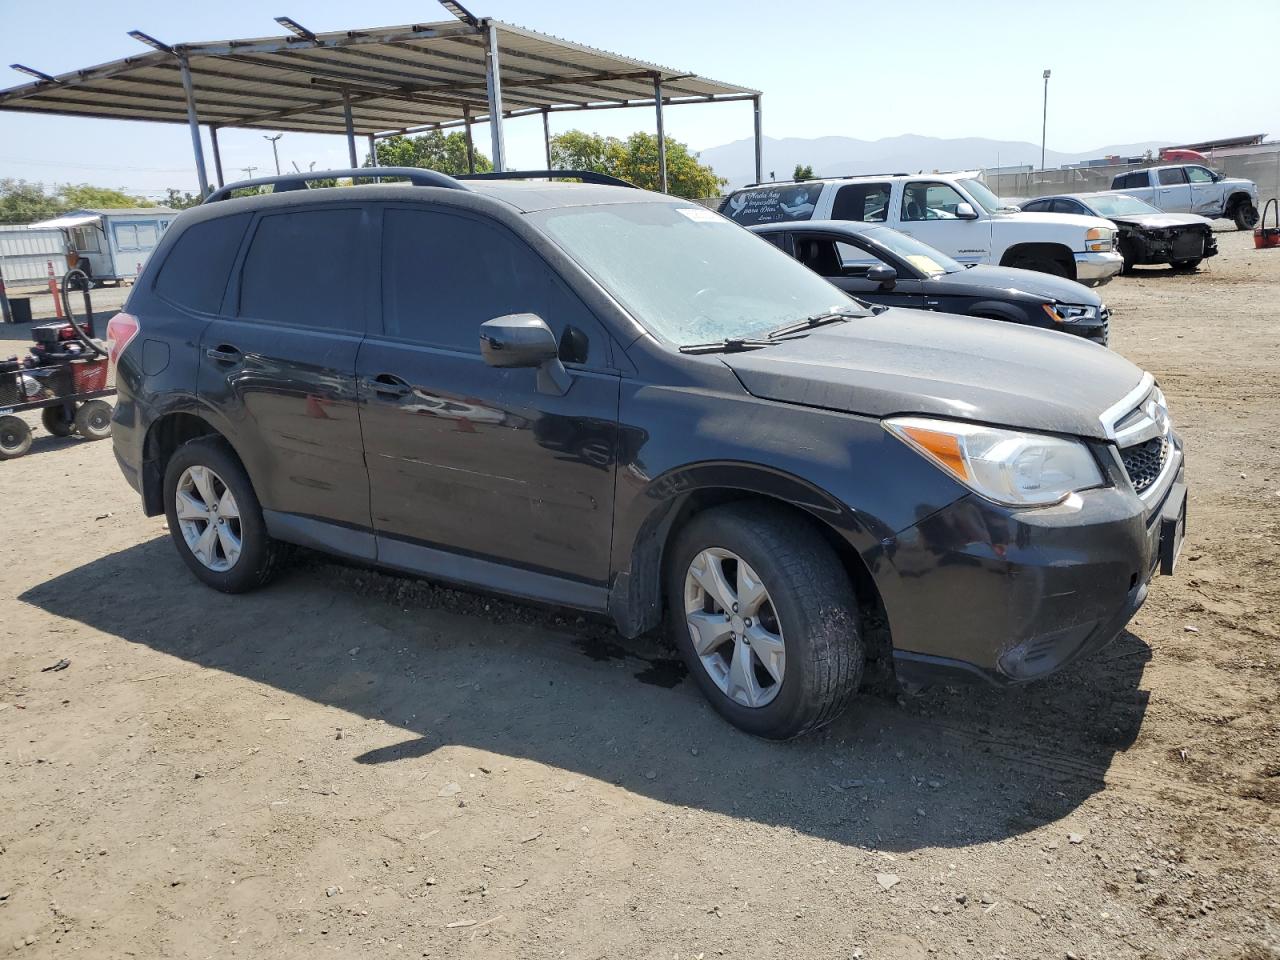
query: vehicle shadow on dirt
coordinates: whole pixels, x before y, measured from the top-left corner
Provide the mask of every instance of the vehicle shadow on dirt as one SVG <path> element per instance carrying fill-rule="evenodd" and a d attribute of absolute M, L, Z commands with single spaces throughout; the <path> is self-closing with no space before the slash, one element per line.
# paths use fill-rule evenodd
<path fill-rule="evenodd" d="M 1040 684 L 1012 691 L 943 687 L 908 700 L 864 694 L 844 718 L 818 734 L 785 745 L 752 739 L 721 721 L 667 650 L 647 640 L 623 641 L 604 624 L 561 611 L 547 611 L 311 558 L 295 563 L 269 589 L 233 598 L 196 584 L 163 536 L 86 564 L 26 591 L 19 599 L 40 609 L 206 668 L 223 671 L 402 729 L 405 737 L 374 750 L 352 745 L 353 764 L 418 764 L 442 746 L 463 745 L 606 781 L 662 802 L 749 819 L 868 849 L 903 851 L 998 841 L 1056 821 L 1103 788 L 1112 757 L 1135 742 L 1145 713 L 1147 693 L 1139 688 L 1150 648 L 1130 632 L 1092 659 Z"/>

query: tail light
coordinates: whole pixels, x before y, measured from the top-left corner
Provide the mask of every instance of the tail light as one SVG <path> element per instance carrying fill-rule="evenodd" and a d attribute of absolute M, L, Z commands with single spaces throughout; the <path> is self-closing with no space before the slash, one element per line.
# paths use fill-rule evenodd
<path fill-rule="evenodd" d="M 107 324 L 106 335 L 109 362 L 112 369 L 116 367 L 119 357 L 140 331 L 140 324 L 137 318 L 124 312 L 120 312 L 113 316 Z"/>

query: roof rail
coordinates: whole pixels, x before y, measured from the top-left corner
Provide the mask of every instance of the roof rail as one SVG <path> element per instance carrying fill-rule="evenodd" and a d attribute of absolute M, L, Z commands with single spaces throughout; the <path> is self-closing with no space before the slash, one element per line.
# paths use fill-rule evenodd
<path fill-rule="evenodd" d="M 830 180 L 861 179 L 875 177 L 903 177 L 912 175 L 905 172 L 896 172 L 890 173 L 882 172 L 880 173 L 863 173 L 831 176 L 816 176 L 799 180 L 792 179 L 764 181 L 746 184 L 741 189 L 762 186 L 794 184 Z"/>
<path fill-rule="evenodd" d="M 416 186 L 432 186 L 463 190 L 470 189 L 453 177 L 433 170 L 407 167 L 366 167 L 366 168 L 302 172 L 253 179 L 230 183 L 214 191 L 205 199 L 204 204 L 228 199 L 234 190 L 272 185 L 275 193 L 307 189 L 310 181 L 350 177 L 356 179 L 404 178 Z"/>
<path fill-rule="evenodd" d="M 577 179 L 587 183 L 618 186 L 640 189 L 637 185 L 623 179 L 594 171 L 580 170 L 533 170 L 529 171 L 507 171 L 457 175 L 457 180 L 499 180 L 522 179 Z"/>

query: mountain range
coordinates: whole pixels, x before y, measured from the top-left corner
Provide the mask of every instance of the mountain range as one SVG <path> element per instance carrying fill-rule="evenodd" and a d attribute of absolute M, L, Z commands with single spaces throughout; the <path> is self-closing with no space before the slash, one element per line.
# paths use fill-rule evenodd
<path fill-rule="evenodd" d="M 1040 145 L 1028 142 L 996 140 L 978 137 L 949 139 L 910 134 L 869 141 L 839 136 L 812 138 L 763 138 L 764 178 L 790 179 L 796 163 L 812 165 L 816 176 L 977 169 L 1024 164 L 1040 165 Z M 754 144 L 749 138 L 702 150 L 699 157 L 734 188 L 754 180 Z M 1172 144 L 1166 140 L 1110 145 L 1079 153 L 1045 150 L 1045 165 L 1049 167 L 1112 155 L 1137 156 Z"/>

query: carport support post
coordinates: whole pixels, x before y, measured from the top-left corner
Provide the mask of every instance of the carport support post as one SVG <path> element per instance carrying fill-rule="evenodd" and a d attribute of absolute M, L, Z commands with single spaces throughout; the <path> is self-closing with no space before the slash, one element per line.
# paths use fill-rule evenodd
<path fill-rule="evenodd" d="M 358 167 L 354 130 L 349 91 L 343 89 L 343 110 L 349 154 L 350 168 L 354 169 Z"/>
<path fill-rule="evenodd" d="M 376 167 L 379 165 L 376 153 L 376 140 L 374 134 L 369 134 L 368 138 L 371 166 Z"/>
<path fill-rule="evenodd" d="M 543 108 L 542 112 L 542 116 L 544 132 L 544 140 L 546 163 L 546 169 L 549 170 L 553 169 L 552 165 L 551 144 L 551 139 L 549 127 L 549 108 Z"/>
<path fill-rule="evenodd" d="M 222 166 L 216 126 L 210 124 L 209 131 L 216 177 L 219 187 L 225 186 L 224 176 Z"/>
<path fill-rule="evenodd" d="M 492 23 L 486 23 L 484 37 L 486 76 L 486 89 L 488 101 L 488 110 L 492 141 L 492 162 L 494 172 L 502 172 L 506 170 L 503 130 L 503 113 L 497 29 Z"/>
<path fill-rule="evenodd" d="M 659 184 L 660 192 L 664 194 L 668 192 L 667 160 L 664 127 L 661 74 L 655 73 L 653 77 L 654 94 L 656 113 L 656 126 L 658 146 Z"/>
<path fill-rule="evenodd" d="M 188 118 L 198 176 L 201 198 L 207 197 L 210 191 L 205 163 L 197 110 L 188 60 L 183 56 L 179 56 L 180 73 L 185 94 Z"/>
<path fill-rule="evenodd" d="M 472 133 L 472 123 L 469 107 L 464 107 L 464 128 L 466 145 L 468 172 L 474 174 L 475 172 L 475 162 L 474 145 Z"/>
<path fill-rule="evenodd" d="M 754 150 L 755 172 L 755 182 L 759 183 L 763 181 L 762 140 L 761 98 L 758 94 L 753 98 L 754 116 Z"/>

